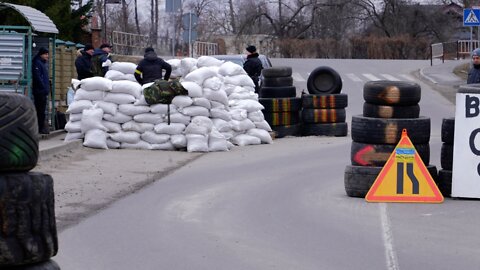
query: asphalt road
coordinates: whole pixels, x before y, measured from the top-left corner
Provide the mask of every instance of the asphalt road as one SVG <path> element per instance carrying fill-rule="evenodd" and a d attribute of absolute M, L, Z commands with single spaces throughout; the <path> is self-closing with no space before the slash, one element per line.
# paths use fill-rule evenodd
<path fill-rule="evenodd" d="M 480 222 L 478 201 L 446 199 L 443 204 L 402 204 L 368 203 L 361 199 L 346 196 L 343 183 L 344 168 L 350 161 L 351 137 L 304 137 L 276 139 L 272 145 L 238 147 L 229 152 L 208 153 L 181 165 L 136 192 L 115 202 L 105 209 L 61 231 L 59 235 L 60 252 L 54 259 L 64 269 L 74 270 L 87 269 L 278 269 L 446 269 L 477 269 L 480 264 L 480 232 L 477 226 Z M 453 104 L 413 75 L 421 67 L 429 65 L 428 61 L 311 60 L 272 59 L 273 64 L 291 66 L 296 74 L 295 84 L 300 90 L 312 69 L 318 66 L 327 65 L 337 70 L 343 78 L 343 92 L 348 94 L 347 123 L 352 115 L 361 114 L 363 103 L 362 90 L 364 82 L 375 77 L 381 79 L 387 78 L 412 79 L 422 86 L 421 115 L 432 117 L 431 164 L 439 166 L 441 120 L 454 114 Z M 142 151 L 128 153 L 131 160 L 141 159 Z M 120 171 L 129 164 L 125 161 L 110 169 Z"/>

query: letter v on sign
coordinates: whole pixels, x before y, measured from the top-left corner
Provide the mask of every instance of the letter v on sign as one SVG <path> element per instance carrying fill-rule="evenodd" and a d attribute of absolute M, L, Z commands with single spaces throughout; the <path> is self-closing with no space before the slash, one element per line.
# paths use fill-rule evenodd
<path fill-rule="evenodd" d="M 404 129 L 400 140 L 371 187 L 365 198 L 369 202 L 393 202 L 428 203 L 439 203 L 443 202 L 443 197 L 426 167 L 409 138 L 405 129 Z"/>

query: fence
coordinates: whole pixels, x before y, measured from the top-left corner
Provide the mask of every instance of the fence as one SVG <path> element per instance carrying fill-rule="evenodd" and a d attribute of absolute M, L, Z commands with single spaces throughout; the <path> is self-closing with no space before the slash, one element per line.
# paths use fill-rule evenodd
<path fill-rule="evenodd" d="M 469 56 L 471 52 L 475 49 L 480 47 L 479 44 L 480 42 L 477 40 L 460 40 L 453 42 L 448 42 L 431 44 L 430 49 L 430 55 L 431 65 L 433 65 L 433 58 L 441 58 L 443 63 L 445 59 L 456 59 L 465 58 L 465 56 Z"/>
<path fill-rule="evenodd" d="M 202 42 L 198 42 L 198 41 L 193 44 L 193 57 L 196 57 L 206 55 L 214 55 L 218 54 L 218 44 L 216 43 Z"/>

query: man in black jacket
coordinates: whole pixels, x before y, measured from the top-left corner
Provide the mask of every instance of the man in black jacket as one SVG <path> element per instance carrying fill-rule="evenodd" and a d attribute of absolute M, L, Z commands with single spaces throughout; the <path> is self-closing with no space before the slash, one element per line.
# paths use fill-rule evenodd
<path fill-rule="evenodd" d="M 158 57 L 153 48 L 149 47 L 145 49 L 144 59 L 140 61 L 140 62 L 135 71 L 134 75 L 137 81 L 142 85 L 148 83 L 152 82 L 158 79 L 162 79 L 163 70 L 165 70 L 165 74 L 163 77 L 164 80 L 168 81 L 170 77 L 172 69 L 170 64 L 169 64 L 162 59 Z"/>
<path fill-rule="evenodd" d="M 81 52 L 82 55 L 78 57 L 77 58 L 75 62 L 76 70 L 77 70 L 78 80 L 81 80 L 87 78 L 93 77 L 92 66 L 92 56 L 94 51 L 94 47 L 90 44 L 86 44 L 84 48 Z"/>
<path fill-rule="evenodd" d="M 33 80 L 32 89 L 37 116 L 38 124 L 38 130 L 40 134 L 48 134 L 49 130 L 48 126 L 45 126 L 45 114 L 47 103 L 48 95 L 50 91 L 50 86 L 48 66 L 49 51 L 45 48 L 41 47 L 32 62 L 32 78 Z"/>
<path fill-rule="evenodd" d="M 256 47 L 252 45 L 251 45 L 246 48 L 246 49 L 248 53 L 246 62 L 243 65 L 243 67 L 246 72 L 251 78 L 253 81 L 255 85 L 255 92 L 258 93 L 259 91 L 259 78 L 261 74 L 261 72 L 263 68 L 262 64 L 259 58 L 258 59 L 259 55 L 256 51 Z"/>
<path fill-rule="evenodd" d="M 472 53 L 472 66 L 470 69 L 468 73 L 467 84 L 473 84 L 480 83 L 480 48 L 476 48 Z"/>

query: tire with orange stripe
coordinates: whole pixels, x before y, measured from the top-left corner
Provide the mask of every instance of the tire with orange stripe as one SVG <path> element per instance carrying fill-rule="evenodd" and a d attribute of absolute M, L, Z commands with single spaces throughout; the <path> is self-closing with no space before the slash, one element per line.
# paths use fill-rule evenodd
<path fill-rule="evenodd" d="M 264 107 L 264 111 L 271 112 L 280 112 L 299 111 L 302 107 L 302 98 L 298 98 L 294 97 L 296 98 L 259 98 L 259 103 L 263 105 Z"/>
<path fill-rule="evenodd" d="M 321 95 L 303 94 L 302 97 L 302 104 L 303 108 L 324 109 L 343 108 L 347 107 L 348 103 L 348 94 L 335 94 Z"/>
<path fill-rule="evenodd" d="M 300 114 L 297 110 L 297 112 L 269 112 L 263 111 L 264 117 L 266 121 L 271 125 L 269 126 L 278 126 L 295 125 L 300 123 Z"/>
<path fill-rule="evenodd" d="M 304 123 L 336 123 L 345 122 L 346 114 L 346 113 L 345 109 L 303 109 L 302 112 L 302 119 Z"/>
<path fill-rule="evenodd" d="M 380 81 L 370 81 L 364 84 L 363 95 L 366 102 L 379 105 L 393 105 L 402 106 L 417 105 L 421 98 L 421 89 L 419 85 L 413 82 L 401 81 L 391 81 L 384 80 Z"/>
<path fill-rule="evenodd" d="M 367 117 L 384 118 L 419 118 L 420 108 L 419 104 L 408 106 L 398 106 L 378 105 L 365 102 L 363 108 L 363 116 Z"/>

